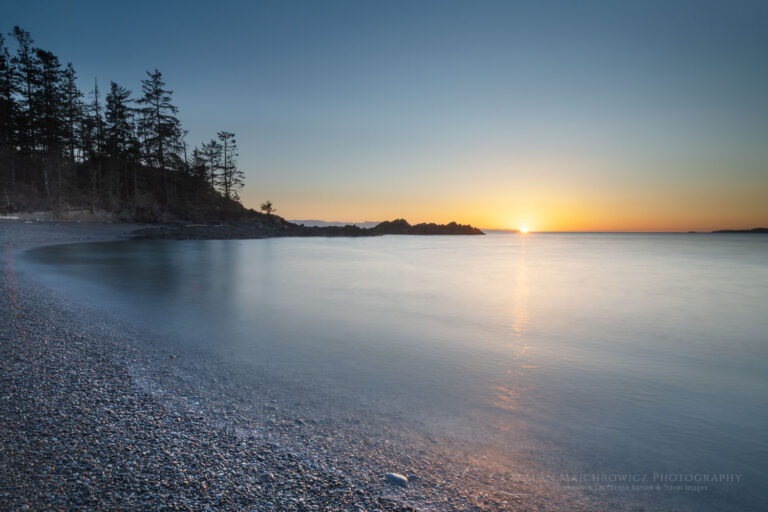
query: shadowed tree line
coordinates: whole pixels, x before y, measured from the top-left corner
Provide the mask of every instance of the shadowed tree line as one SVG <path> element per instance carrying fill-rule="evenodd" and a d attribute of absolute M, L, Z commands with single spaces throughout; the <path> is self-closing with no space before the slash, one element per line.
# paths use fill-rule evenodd
<path fill-rule="evenodd" d="M 237 165 L 238 152 L 235 133 L 220 130 L 211 140 L 189 150 L 185 141 L 186 132 L 178 118 L 178 110 L 159 70 L 147 72 L 138 95 L 113 81 L 103 92 L 95 79 L 91 89 L 85 93 L 78 88 L 76 72 L 71 63 L 64 65 L 52 52 L 36 47 L 29 33 L 17 26 L 6 36 L 0 33 L 0 194 L 0 210 L 10 211 L 35 208 L 84 208 L 126 212 L 126 216 L 155 220 L 164 211 L 180 217 L 193 210 L 239 211 L 238 192 L 243 187 L 244 175 Z"/>

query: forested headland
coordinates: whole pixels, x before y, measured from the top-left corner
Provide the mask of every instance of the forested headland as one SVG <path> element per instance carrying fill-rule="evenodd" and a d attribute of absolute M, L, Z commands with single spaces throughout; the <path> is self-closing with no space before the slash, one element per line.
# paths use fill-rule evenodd
<path fill-rule="evenodd" d="M 37 47 L 30 33 L 17 26 L 6 35 L 0 33 L 0 212 L 88 210 L 93 213 L 106 212 L 125 220 L 152 221 L 183 219 L 227 220 L 261 215 L 241 207 L 237 195 L 244 183 L 244 173 L 238 167 L 238 149 L 235 134 L 225 130 L 213 131 L 211 140 L 190 148 L 170 90 L 159 70 L 148 71 L 141 83 L 141 91 L 134 92 L 115 82 L 101 83 L 95 79 L 87 92 L 80 89 L 75 69 L 71 62 L 64 63 L 50 51 Z"/>
<path fill-rule="evenodd" d="M 424 223 L 413 226 L 401 219 L 366 229 L 354 226 L 334 227 L 311 227 L 290 223 L 272 213 L 276 211 L 269 200 L 260 206 L 263 213 L 242 207 L 238 194 L 244 183 L 244 173 L 238 166 L 238 149 L 235 133 L 218 130 L 210 140 L 190 148 L 170 90 L 159 70 L 148 71 L 141 81 L 141 90 L 136 93 L 113 81 L 103 91 L 96 78 L 88 92 L 79 89 L 76 71 L 70 61 L 65 65 L 50 51 L 36 47 L 30 33 L 16 26 L 6 35 L 0 33 L 0 214 L 47 211 L 56 213 L 59 218 L 72 217 L 68 212 L 89 212 L 95 219 L 146 222 L 197 221 L 206 223 L 228 221 L 226 226 L 170 226 L 142 232 L 146 238 L 249 238 L 267 236 L 374 236 L 386 234 L 483 234 L 479 229 L 454 223 L 442 225 Z"/>

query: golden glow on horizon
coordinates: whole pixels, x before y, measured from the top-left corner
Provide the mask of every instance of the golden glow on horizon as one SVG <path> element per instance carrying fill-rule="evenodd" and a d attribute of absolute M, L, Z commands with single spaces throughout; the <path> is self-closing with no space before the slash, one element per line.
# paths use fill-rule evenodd
<path fill-rule="evenodd" d="M 758 227 L 768 224 L 768 209 L 764 199 L 768 176 L 753 179 L 746 174 L 738 177 L 717 174 L 717 168 L 700 167 L 709 174 L 698 180 L 691 180 L 677 172 L 673 166 L 654 162 L 635 162 L 630 166 L 597 159 L 574 158 L 519 158 L 514 160 L 496 159 L 463 162 L 440 170 L 444 175 L 440 180 L 420 176 L 419 169 L 409 169 L 412 173 L 401 180 L 390 180 L 382 184 L 365 178 L 350 177 L 341 185 L 320 180 L 308 183 L 266 187 L 272 192 L 265 193 L 263 189 L 245 189 L 243 196 L 246 205 L 256 207 L 267 197 L 278 207 L 278 214 L 288 219 L 316 219 L 346 222 L 380 221 L 404 218 L 413 224 L 423 222 L 447 223 L 453 221 L 486 229 L 508 229 L 512 227 L 526 227 L 537 232 L 558 231 L 662 231 L 679 232 Z M 474 168 L 474 179 L 467 181 L 464 173 Z M 384 174 L 386 169 L 373 169 Z"/>
<path fill-rule="evenodd" d="M 617 193 L 613 196 L 591 197 L 586 193 L 567 195 L 554 190 L 548 195 L 540 194 L 512 199 L 488 194 L 476 197 L 419 200 L 410 198 L 377 201 L 378 198 L 355 198 L 350 200 L 283 196 L 274 193 L 271 200 L 279 207 L 278 214 L 288 219 L 314 219 L 345 222 L 381 221 L 404 218 L 413 224 L 424 222 L 447 223 L 453 221 L 486 229 L 507 229 L 516 225 L 522 235 L 524 227 L 539 232 L 556 231 L 685 232 L 692 230 L 703 232 L 720 229 L 761 227 L 768 224 L 768 212 L 759 193 L 764 189 L 755 186 L 751 191 L 738 192 L 723 190 L 709 193 L 671 194 L 663 190 L 655 195 Z M 247 206 L 259 205 L 253 199 Z M 535 228 L 530 221 L 524 219 L 535 219 Z M 531 197 L 543 197 L 535 201 Z"/>
<path fill-rule="evenodd" d="M 527 234 L 529 232 L 529 228 L 527 227 L 521 227 L 519 230 L 520 233 L 523 234 Z"/>

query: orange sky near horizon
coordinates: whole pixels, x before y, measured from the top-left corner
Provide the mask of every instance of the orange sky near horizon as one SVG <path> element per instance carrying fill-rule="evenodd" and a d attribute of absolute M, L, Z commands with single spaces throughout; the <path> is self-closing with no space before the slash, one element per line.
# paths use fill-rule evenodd
<path fill-rule="evenodd" d="M 765 196 L 760 190 L 754 190 L 739 197 L 708 196 L 699 194 L 682 195 L 673 203 L 664 202 L 660 197 L 635 195 L 591 202 L 577 197 L 548 196 L 514 197 L 518 194 L 490 196 L 453 201 L 449 199 L 427 199 L 415 205 L 395 199 L 384 204 L 359 204 L 355 201 L 329 205 L 322 200 L 309 198 L 299 201 L 273 201 L 279 208 L 278 214 L 288 219 L 319 220 L 351 222 L 378 221 L 402 217 L 412 223 L 425 222 L 445 223 L 454 221 L 488 229 L 516 229 L 526 227 L 533 231 L 592 231 L 653 232 L 710 231 L 720 229 L 739 229 L 768 226 L 768 214 L 763 204 Z M 715 209 L 711 206 L 719 203 L 724 207 Z M 392 203 L 399 203 L 400 208 L 391 208 Z M 258 208 L 254 203 L 247 206 Z"/>
<path fill-rule="evenodd" d="M 529 160 L 522 168 L 489 166 L 485 172 L 475 172 L 470 180 L 459 166 L 454 172 L 444 172 L 442 181 L 434 184 L 417 173 L 405 174 L 387 186 L 367 182 L 364 176 L 358 179 L 349 178 L 330 185 L 319 180 L 289 187 L 275 185 L 269 198 L 278 209 L 278 214 L 288 219 L 354 222 L 389 220 L 402 217 L 413 223 L 454 221 L 488 229 L 516 229 L 526 227 L 533 231 L 599 231 L 652 232 L 709 231 L 721 229 L 741 229 L 768 226 L 768 173 L 755 172 L 753 166 L 743 173 L 720 173 L 704 170 L 700 179 L 693 180 L 664 168 L 656 173 L 630 172 L 610 174 L 599 168 L 591 172 L 573 164 L 561 166 Z M 253 191 L 247 187 L 242 196 L 246 205 L 255 208 L 265 199 L 263 190 Z"/>
<path fill-rule="evenodd" d="M 404 208 L 397 214 L 384 207 L 372 207 L 361 209 L 366 213 L 360 214 L 358 209 L 334 208 L 312 208 L 312 201 L 295 204 L 286 203 L 278 213 L 289 219 L 320 220 L 347 222 L 380 221 L 402 217 L 412 223 L 427 222 L 445 223 L 454 221 L 487 229 L 518 229 L 525 227 L 532 231 L 596 231 L 619 232 L 663 232 L 710 231 L 720 229 L 741 229 L 768 226 L 768 216 L 753 205 L 746 204 L 724 215 L 712 211 L 692 210 L 671 217 L 666 213 L 677 209 L 650 204 L 645 208 L 619 210 L 620 205 L 602 204 L 594 206 L 555 200 L 542 200 L 539 207 L 516 207 L 501 200 L 468 202 L 461 206 L 434 204 L 435 208 L 430 209 L 428 204 L 413 208 Z M 317 212 L 326 212 L 320 216 Z"/>

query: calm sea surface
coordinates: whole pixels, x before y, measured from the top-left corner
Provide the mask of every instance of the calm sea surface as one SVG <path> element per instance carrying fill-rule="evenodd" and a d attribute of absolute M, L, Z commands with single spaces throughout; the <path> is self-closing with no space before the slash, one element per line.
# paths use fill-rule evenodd
<path fill-rule="evenodd" d="M 615 501 L 650 505 L 649 510 L 765 510 L 768 484 L 768 235 L 529 234 L 492 233 L 483 237 L 416 237 L 267 239 L 243 241 L 160 241 L 78 244 L 48 247 L 27 252 L 31 267 L 48 282 L 180 338 L 190 347 L 304 383 L 339 402 L 367 405 L 378 414 L 407 418 L 402 427 L 493 446 L 500 459 L 515 460 L 524 452 L 542 475 L 581 477 L 582 485 L 651 486 L 643 489 L 601 489 Z"/>

